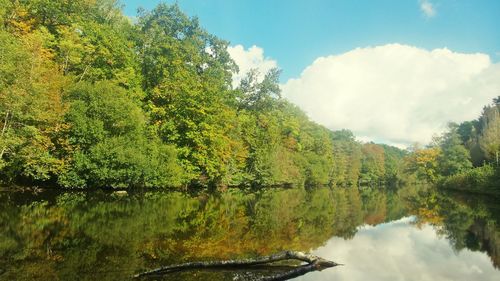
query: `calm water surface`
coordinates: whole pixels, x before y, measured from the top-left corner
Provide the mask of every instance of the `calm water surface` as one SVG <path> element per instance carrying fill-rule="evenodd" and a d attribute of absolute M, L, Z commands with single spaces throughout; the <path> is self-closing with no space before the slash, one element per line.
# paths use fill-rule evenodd
<path fill-rule="evenodd" d="M 460 194 L 443 194 L 429 189 L 406 187 L 397 190 L 365 189 L 267 189 L 257 192 L 233 190 L 218 194 L 166 192 L 129 193 L 125 195 L 101 192 L 10 191 L 6 189 L 0 192 L 0 280 L 128 280 L 132 274 L 158 266 L 189 261 L 252 257 L 274 253 L 286 249 L 306 251 L 346 265 L 304 275 L 296 280 L 500 280 L 500 205 L 498 199 Z M 257 270 L 231 272 L 227 271 L 191 272 L 167 276 L 161 280 L 244 280 L 266 275 L 270 271 Z"/>

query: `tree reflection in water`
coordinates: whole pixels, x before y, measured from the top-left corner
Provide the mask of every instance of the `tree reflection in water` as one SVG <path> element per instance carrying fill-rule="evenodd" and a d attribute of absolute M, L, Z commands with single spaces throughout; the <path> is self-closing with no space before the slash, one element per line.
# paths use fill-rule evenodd
<path fill-rule="evenodd" d="M 488 252 L 497 267 L 498 263 L 499 240 L 498 220 L 492 217 L 493 212 L 482 205 L 477 206 L 427 191 L 419 192 L 412 186 L 393 191 L 385 191 L 378 189 L 359 190 L 355 188 L 267 189 L 256 192 L 233 190 L 217 194 L 169 192 L 148 192 L 118 196 L 102 192 L 86 193 L 81 192 L 61 193 L 45 192 L 35 195 L 7 192 L 0 192 L 0 268 L 6 269 L 0 277 L 6 280 L 119 280 L 128 278 L 135 273 L 162 265 L 198 260 L 216 260 L 255 257 L 285 250 L 310 251 L 324 245 L 332 236 L 350 240 L 355 236 L 359 226 L 365 224 L 374 225 L 398 219 L 411 213 L 417 216 L 417 224 L 429 223 L 441 226 L 441 230 L 458 249 L 465 247 Z M 233 280 L 257 273 L 245 272 L 212 272 L 183 273 L 171 280 Z M 454 210 L 443 210 L 449 206 Z"/>

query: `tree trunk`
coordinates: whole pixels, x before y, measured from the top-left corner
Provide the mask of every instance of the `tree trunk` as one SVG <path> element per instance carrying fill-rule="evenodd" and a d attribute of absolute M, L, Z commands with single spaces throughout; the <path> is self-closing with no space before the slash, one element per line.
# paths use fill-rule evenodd
<path fill-rule="evenodd" d="M 273 262 L 287 260 L 297 260 L 308 263 L 306 265 L 298 266 L 287 272 L 265 277 L 261 280 L 271 281 L 272 280 L 284 280 L 303 275 L 309 272 L 337 266 L 338 264 L 313 255 L 305 254 L 301 252 L 290 251 L 286 251 L 277 254 L 251 259 L 217 261 L 195 262 L 190 262 L 181 264 L 166 266 L 144 272 L 134 275 L 134 278 L 137 278 L 154 275 L 160 275 L 187 270 L 200 269 L 223 268 L 251 268 L 252 266 L 268 264 Z"/>
<path fill-rule="evenodd" d="M 3 126 L 1 134 L 1 136 L 3 136 L 6 130 L 8 124 L 9 112 L 10 111 L 7 111 L 5 117 Z"/>
<path fill-rule="evenodd" d="M 1 136 L 3 138 L 8 126 L 9 112 L 10 111 L 7 111 L 5 117 L 3 126 L 0 137 Z M 2 148 L 2 150 L 0 152 L 0 160 L 1 160 L 5 152 L 6 148 L 5 144 Z"/>

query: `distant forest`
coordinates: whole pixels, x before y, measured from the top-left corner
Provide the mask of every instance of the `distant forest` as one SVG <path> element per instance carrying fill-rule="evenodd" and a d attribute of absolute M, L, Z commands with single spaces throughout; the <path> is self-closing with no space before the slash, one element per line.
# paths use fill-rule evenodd
<path fill-rule="evenodd" d="M 487 107 L 479 120 L 452 126 L 433 146 L 408 152 L 391 146 L 357 142 L 349 130 L 332 131 L 309 120 L 304 112 L 281 97 L 278 83 L 280 71 L 276 69 L 261 74 L 251 70 L 236 88 L 232 86 L 232 77 L 239 69 L 226 50 L 229 43 L 203 30 L 196 18 L 187 17 L 176 5 L 161 4 L 151 11 L 140 11 L 133 21 L 124 15 L 116 0 L 38 0 L 22 1 L 0 0 L 0 180 L 6 184 L 47 185 L 71 188 L 210 187 L 293 185 L 385 185 L 414 180 L 445 183 L 443 179 L 475 170 L 472 165 L 490 167 L 487 173 L 499 175 L 493 164 L 499 149 L 499 103 Z"/>

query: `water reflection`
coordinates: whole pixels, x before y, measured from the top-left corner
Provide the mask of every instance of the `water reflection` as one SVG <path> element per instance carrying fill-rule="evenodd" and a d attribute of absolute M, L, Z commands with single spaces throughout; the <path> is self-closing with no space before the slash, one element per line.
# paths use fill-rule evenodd
<path fill-rule="evenodd" d="M 162 265 L 197 260 L 240 258 L 271 254 L 283 250 L 314 251 L 319 255 L 348 265 L 305 276 L 306 280 L 328 280 L 332 277 L 354 279 L 397 279 L 402 276 L 419 280 L 437 276 L 454 279 L 458 273 L 470 279 L 500 277 L 491 264 L 498 266 L 500 237 L 497 202 L 489 203 L 440 194 L 428 189 L 408 187 L 388 192 L 378 189 L 359 190 L 355 189 L 268 189 L 257 192 L 234 190 L 218 194 L 167 192 L 148 192 L 120 196 L 98 192 L 55 193 L 46 191 L 37 194 L 0 191 L 0 280 L 126 280 L 134 273 Z M 165 280 L 242 280 L 246 277 L 262 273 L 236 272 L 197 272 L 171 277 Z M 450 272 L 445 275 L 447 266 L 461 267 Z"/>
<path fill-rule="evenodd" d="M 464 249 L 457 253 L 453 247 L 446 238 L 442 236 L 436 228 L 428 224 L 424 224 L 419 227 L 415 227 L 415 217 L 406 217 L 399 220 L 374 226 L 364 226 L 359 228 L 355 237 L 351 240 L 346 240 L 335 237 L 329 240 L 326 245 L 315 250 L 314 254 L 329 258 L 334 258 L 347 264 L 344 269 L 336 270 L 330 270 L 319 273 L 312 273 L 296 280 L 433 280 L 498 280 L 500 273 L 494 269 L 487 255 L 483 253 Z"/>

